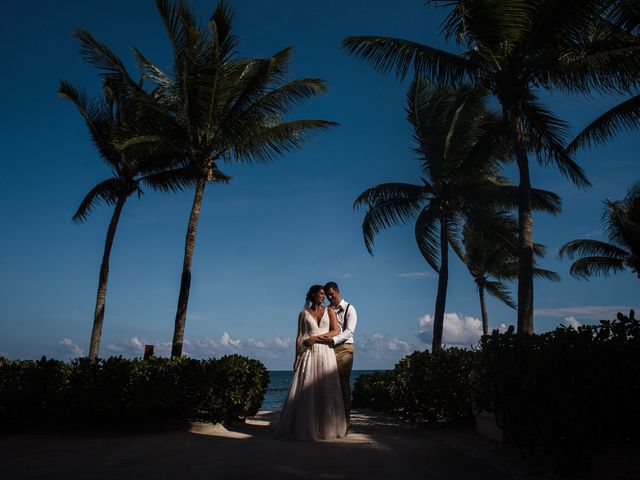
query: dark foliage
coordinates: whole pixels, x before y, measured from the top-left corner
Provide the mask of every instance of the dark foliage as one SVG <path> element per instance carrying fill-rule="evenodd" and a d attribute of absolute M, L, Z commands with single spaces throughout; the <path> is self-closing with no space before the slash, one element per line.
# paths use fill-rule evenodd
<path fill-rule="evenodd" d="M 353 407 L 364 407 L 396 414 L 413 420 L 419 423 L 449 422 L 472 416 L 470 382 L 470 375 L 475 362 L 476 352 L 455 348 L 449 348 L 430 353 L 429 351 L 415 352 L 403 358 L 391 371 L 359 376 L 356 381 L 353 396 Z"/>
<path fill-rule="evenodd" d="M 514 334 L 512 330 L 501 334 L 496 331 L 482 339 L 475 387 L 476 399 L 480 408 L 494 412 L 503 428 L 506 442 L 516 443 L 524 455 L 534 459 L 551 459 L 554 463 L 551 467 L 563 473 L 578 473 L 588 469 L 590 461 L 599 448 L 608 443 L 639 442 L 640 435 L 640 321 L 635 320 L 633 310 L 628 317 L 619 313 L 614 321 L 602 320 L 598 326 L 562 327 L 544 334 L 528 336 Z"/>
<path fill-rule="evenodd" d="M 199 360 L 184 358 L 168 358 L 153 357 L 147 360 L 113 357 L 92 362 L 84 358 L 75 360 L 70 363 L 43 358 L 39 361 L 9 360 L 0 357 L 0 430 L 14 430 L 27 427 L 48 428 L 71 428 L 106 425 L 112 426 L 155 425 L 166 420 L 228 422 L 256 414 L 261 404 L 269 379 L 266 368 L 261 362 L 238 355 L 229 355 L 219 359 Z"/>

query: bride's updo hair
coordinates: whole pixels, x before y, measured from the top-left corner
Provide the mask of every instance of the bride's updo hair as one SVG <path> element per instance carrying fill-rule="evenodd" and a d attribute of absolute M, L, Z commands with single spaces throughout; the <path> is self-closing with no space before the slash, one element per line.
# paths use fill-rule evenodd
<path fill-rule="evenodd" d="M 305 304 L 308 308 L 309 307 L 313 305 L 314 298 L 319 291 L 324 289 L 325 288 L 321 285 L 312 285 L 309 289 L 307 294 L 306 296 L 306 300 Z"/>

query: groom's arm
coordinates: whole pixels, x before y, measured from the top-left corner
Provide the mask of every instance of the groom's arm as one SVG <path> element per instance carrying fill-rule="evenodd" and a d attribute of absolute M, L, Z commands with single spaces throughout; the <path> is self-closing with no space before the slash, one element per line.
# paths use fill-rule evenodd
<path fill-rule="evenodd" d="M 343 343 L 349 339 L 353 337 L 357 323 L 357 313 L 355 308 L 351 305 L 343 322 L 343 325 L 347 325 L 347 328 L 345 329 L 339 334 L 330 339 L 330 343 L 333 343 L 334 346 L 339 345 Z"/>

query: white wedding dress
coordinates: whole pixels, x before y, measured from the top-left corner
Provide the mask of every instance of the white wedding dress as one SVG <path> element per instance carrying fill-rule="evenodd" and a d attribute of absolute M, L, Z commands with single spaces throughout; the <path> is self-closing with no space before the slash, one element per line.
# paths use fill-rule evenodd
<path fill-rule="evenodd" d="M 335 354 L 332 348 L 326 344 L 315 343 L 311 347 L 297 346 L 302 350 L 300 364 L 294 374 L 287 398 L 281 411 L 279 421 L 273 434 L 278 438 L 301 441 L 339 438 L 345 436 L 347 427 Z M 303 331 L 302 341 L 309 337 L 326 333 L 330 330 L 328 313 L 326 309 L 319 323 L 305 308 L 302 325 Z"/>

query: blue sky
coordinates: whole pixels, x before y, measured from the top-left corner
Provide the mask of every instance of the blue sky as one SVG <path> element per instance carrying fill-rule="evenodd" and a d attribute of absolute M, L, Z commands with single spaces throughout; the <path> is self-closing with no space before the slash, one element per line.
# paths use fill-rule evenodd
<path fill-rule="evenodd" d="M 309 285 L 335 280 L 359 312 L 355 369 L 390 368 L 403 355 L 429 346 L 437 280 L 417 251 L 410 226 L 386 231 L 377 237 L 375 258 L 366 254 L 361 233 L 362 212 L 353 212 L 352 203 L 361 191 L 376 184 L 393 181 L 417 182 L 420 174 L 404 112 L 407 82 L 384 76 L 341 50 L 340 41 L 348 35 L 375 34 L 400 37 L 446 48 L 438 27 L 444 11 L 424 6 L 421 1 L 333 0 L 320 2 L 232 0 L 241 54 L 264 57 L 290 45 L 295 46 L 290 78 L 318 76 L 327 80 L 330 92 L 300 106 L 291 118 L 319 118 L 340 122 L 340 127 L 319 136 L 298 152 L 267 166 L 227 165 L 222 168 L 235 179 L 230 185 L 207 187 L 200 218 L 187 323 L 185 352 L 198 358 L 237 352 L 261 359 L 271 370 L 291 367 L 297 315 Z M 0 24 L 0 50 L 5 66 L 0 82 L 2 112 L 0 136 L 0 354 L 13 358 L 38 358 L 42 355 L 65 359 L 88 352 L 99 265 L 111 208 L 99 207 L 85 224 L 75 226 L 70 219 L 87 190 L 110 174 L 93 149 L 82 120 L 72 104 L 57 99 L 58 80 L 67 79 L 97 95 L 100 87 L 95 70 L 80 60 L 71 30 L 82 26 L 109 45 L 133 68 L 130 47 L 134 45 L 159 64 L 169 66 L 169 47 L 153 0 L 73 1 L 12 2 L 4 6 Z M 147 191 L 141 199 L 132 198 L 125 207 L 114 243 L 101 354 L 139 355 L 143 344 L 154 343 L 159 354 L 167 354 L 172 336 L 185 231 L 193 193 L 165 195 Z M 632 131 L 596 150 L 578 156 L 594 187 L 582 192 L 552 168 L 532 167 L 533 185 L 557 192 L 563 199 L 563 213 L 556 217 L 537 215 L 534 220 L 534 239 L 549 246 L 549 254 L 542 264 L 562 275 L 562 283 L 536 282 L 536 331 L 545 331 L 567 322 L 591 323 L 638 305 L 638 280 L 628 273 L 605 279 L 578 281 L 568 276 L 569 263 L 554 258 L 560 244 L 575 238 L 603 238 L 599 221 L 604 198 L 621 199 L 630 183 L 640 178 L 637 156 L 640 135 Z M 451 267 L 444 342 L 469 346 L 477 342 L 480 313 L 476 289 L 457 258 Z M 577 130 L 617 101 L 613 98 L 586 98 L 548 95 L 548 104 Z M 514 324 L 516 313 L 491 299 L 488 304 L 491 326 Z M 203 20 L 215 9 L 214 1 L 192 2 Z"/>

